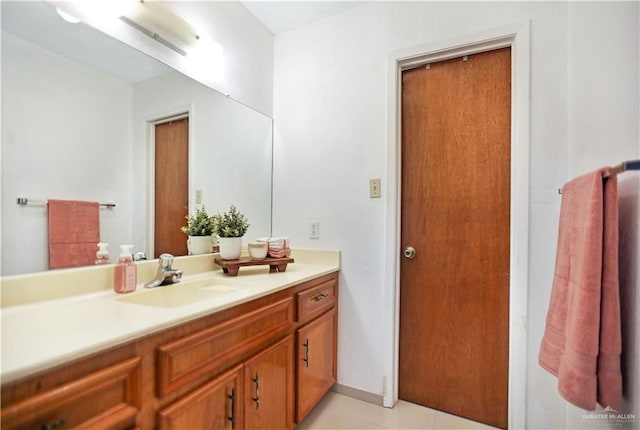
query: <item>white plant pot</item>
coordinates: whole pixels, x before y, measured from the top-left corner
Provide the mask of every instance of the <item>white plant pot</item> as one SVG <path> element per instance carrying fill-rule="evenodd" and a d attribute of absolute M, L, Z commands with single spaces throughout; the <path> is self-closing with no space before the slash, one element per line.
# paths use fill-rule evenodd
<path fill-rule="evenodd" d="M 220 257 L 224 260 L 234 260 L 239 258 L 241 254 L 242 250 L 242 237 L 221 237 L 218 239 L 219 243 L 220 252 Z"/>
<path fill-rule="evenodd" d="M 187 242 L 187 246 L 189 255 L 197 255 L 210 253 L 212 248 L 212 236 L 210 235 L 208 236 L 189 236 Z"/>

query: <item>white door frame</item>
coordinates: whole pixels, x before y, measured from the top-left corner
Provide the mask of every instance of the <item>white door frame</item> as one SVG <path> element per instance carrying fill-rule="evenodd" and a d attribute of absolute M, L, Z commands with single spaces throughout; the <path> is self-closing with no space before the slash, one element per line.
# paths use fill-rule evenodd
<path fill-rule="evenodd" d="M 386 290 L 385 302 L 389 304 L 384 316 L 388 330 L 384 333 L 387 350 L 384 357 L 383 405 L 390 408 L 398 401 L 399 299 L 400 275 L 401 135 L 401 71 L 419 65 L 503 47 L 511 47 L 512 63 L 511 73 L 512 85 L 511 108 L 511 185 L 509 339 L 509 366 L 508 427 L 513 428 L 525 428 L 525 417 L 527 344 L 528 238 L 529 214 L 529 146 L 530 66 L 530 25 L 527 21 L 392 52 L 388 58 L 388 123 L 386 209 L 387 221 L 385 236 L 385 285 L 390 286 Z"/>

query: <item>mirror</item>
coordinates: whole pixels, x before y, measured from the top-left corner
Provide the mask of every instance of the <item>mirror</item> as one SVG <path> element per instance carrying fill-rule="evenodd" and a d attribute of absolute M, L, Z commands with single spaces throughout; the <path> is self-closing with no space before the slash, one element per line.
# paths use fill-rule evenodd
<path fill-rule="evenodd" d="M 186 113 L 189 117 L 188 213 L 196 212 L 196 191 L 209 214 L 226 211 L 232 203 L 248 217 L 251 226 L 244 241 L 271 234 L 271 193 L 272 119 L 189 78 L 124 44 L 82 23 L 71 24 L 61 19 L 51 4 L 43 2 L 2 1 L 2 276 L 42 271 L 48 269 L 47 199 L 81 200 L 115 204 L 115 208 L 100 208 L 100 240 L 108 243 L 112 263 L 116 261 L 120 244 L 133 243 L 135 251 L 144 251 L 152 259 L 154 174 L 171 175 L 172 168 L 154 173 L 154 122 Z M 29 199 L 28 205 L 17 205 L 18 196 Z"/>

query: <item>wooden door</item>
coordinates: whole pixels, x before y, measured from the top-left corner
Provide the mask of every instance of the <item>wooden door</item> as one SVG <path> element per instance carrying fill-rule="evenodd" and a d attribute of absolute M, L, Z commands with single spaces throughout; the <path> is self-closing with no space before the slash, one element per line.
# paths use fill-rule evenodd
<path fill-rule="evenodd" d="M 401 241 L 403 251 L 410 246 L 416 250 L 414 258 L 401 257 L 399 378 L 399 398 L 506 429 L 508 404 L 508 340 L 510 236 L 510 94 L 511 58 L 510 47 L 440 62 L 403 72 L 402 81 L 402 186 Z"/>
<path fill-rule="evenodd" d="M 243 428 L 243 402 L 242 365 L 239 365 L 158 412 L 158 420 L 159 430 L 180 430 L 184 429 L 197 430 L 230 430 Z"/>
<path fill-rule="evenodd" d="M 154 259 L 163 253 L 169 253 L 175 256 L 187 255 L 186 235 L 179 229 L 187 223 L 185 218 L 188 213 L 188 118 L 155 125 L 155 212 L 154 235 Z"/>
<path fill-rule="evenodd" d="M 336 381 L 337 367 L 336 353 L 337 313 L 335 308 L 297 330 L 297 370 L 296 401 L 296 419 L 299 424 Z"/>
<path fill-rule="evenodd" d="M 267 429 L 271 430 L 288 429 L 293 428 L 293 399 L 294 353 L 293 336 L 287 336 L 286 338 L 262 352 L 249 361 L 245 363 L 244 378 L 245 382 L 245 427 L 254 430 Z"/>

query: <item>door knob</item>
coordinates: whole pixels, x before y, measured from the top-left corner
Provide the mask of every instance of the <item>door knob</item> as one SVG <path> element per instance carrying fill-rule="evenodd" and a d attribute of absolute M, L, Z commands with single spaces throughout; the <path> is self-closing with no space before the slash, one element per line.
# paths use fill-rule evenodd
<path fill-rule="evenodd" d="M 412 259 L 414 258 L 416 254 L 416 250 L 412 246 L 408 246 L 404 249 L 403 253 L 404 257 L 408 259 Z"/>

